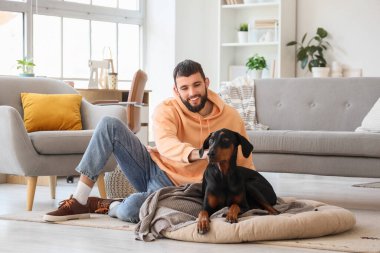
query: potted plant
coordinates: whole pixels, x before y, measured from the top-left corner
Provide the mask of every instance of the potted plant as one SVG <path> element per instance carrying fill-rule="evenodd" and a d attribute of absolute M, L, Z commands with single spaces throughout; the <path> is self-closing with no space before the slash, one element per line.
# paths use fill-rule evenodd
<path fill-rule="evenodd" d="M 266 61 L 264 57 L 257 54 L 253 55 L 255 56 L 250 57 L 246 63 L 247 69 L 248 67 L 247 73 L 254 79 L 261 79 L 263 69 L 267 67 L 267 65 Z"/>
<path fill-rule="evenodd" d="M 17 69 L 21 69 L 22 73 L 20 73 L 20 76 L 27 77 L 34 77 L 33 68 L 36 65 L 33 62 L 33 60 L 26 58 L 25 58 L 21 60 L 17 60 Z"/>
<path fill-rule="evenodd" d="M 291 46 L 295 45 L 298 46 L 297 55 L 296 54 L 297 61 L 301 62 L 301 68 L 304 69 L 307 65 L 310 72 L 312 72 L 314 77 L 327 77 L 330 69 L 326 67 L 327 63 L 323 53 L 324 49 L 325 51 L 330 46 L 329 42 L 325 41 L 326 37 L 328 36 L 328 32 L 323 28 L 319 27 L 317 30 L 316 35 L 311 38 L 306 44 L 304 44 L 307 34 L 305 33 L 301 41 L 302 42 L 292 41 L 286 44 L 287 46 Z"/>
<path fill-rule="evenodd" d="M 238 31 L 238 42 L 241 43 L 247 43 L 248 41 L 248 23 L 241 23 Z"/>

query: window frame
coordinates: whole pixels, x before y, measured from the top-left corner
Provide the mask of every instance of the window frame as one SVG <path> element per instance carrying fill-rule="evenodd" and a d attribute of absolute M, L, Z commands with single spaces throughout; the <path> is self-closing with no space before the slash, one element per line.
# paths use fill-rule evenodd
<path fill-rule="evenodd" d="M 62 17 L 79 19 L 90 20 L 90 35 L 89 42 L 91 37 L 91 21 L 101 21 L 105 22 L 139 25 L 140 47 L 139 64 L 142 69 L 144 59 L 143 55 L 144 49 L 144 36 L 145 0 L 139 0 L 139 10 L 128 10 L 109 7 L 95 6 L 95 5 L 70 2 L 65 2 L 61 0 L 26 0 L 26 2 L 17 2 L 4 0 L 0 2 L 0 10 L 3 11 L 20 12 L 24 13 L 24 29 L 23 33 L 24 37 L 23 56 L 29 58 L 33 58 L 33 14 L 59 17 L 62 23 Z M 61 62 L 60 79 L 63 80 L 68 79 L 83 80 L 87 80 L 89 78 L 63 77 L 63 57 L 61 57 Z M 63 36 L 61 36 L 61 56 L 63 52 Z M 114 57 L 117 63 L 118 54 L 115 51 Z M 118 43 L 118 28 L 116 34 L 116 43 Z M 92 48 L 90 41 L 90 43 L 90 56 Z M 132 81 L 130 80 L 119 80 L 122 81 Z M 63 33 L 63 29 L 61 29 L 61 33 Z"/>

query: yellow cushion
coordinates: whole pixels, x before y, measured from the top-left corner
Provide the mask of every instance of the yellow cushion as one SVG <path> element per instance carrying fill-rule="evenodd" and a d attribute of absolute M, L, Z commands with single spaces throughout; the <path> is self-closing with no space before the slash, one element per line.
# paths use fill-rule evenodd
<path fill-rule="evenodd" d="M 56 130 L 81 130 L 82 126 L 80 110 L 82 96 L 77 94 L 47 94 L 25 93 L 21 93 L 21 98 L 24 111 L 24 124 L 28 132 Z"/>

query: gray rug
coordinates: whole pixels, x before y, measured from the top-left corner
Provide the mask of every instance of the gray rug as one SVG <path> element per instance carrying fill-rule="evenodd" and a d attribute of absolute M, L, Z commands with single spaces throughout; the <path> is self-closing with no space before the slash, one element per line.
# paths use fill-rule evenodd
<path fill-rule="evenodd" d="M 108 229 L 134 231 L 136 224 L 132 223 L 124 222 L 118 219 L 112 218 L 107 215 L 97 214 L 91 214 L 91 219 L 77 219 L 59 222 L 52 223 L 43 221 L 42 217 L 47 211 L 24 211 L 18 213 L 12 214 L 8 214 L 0 215 L 0 219 L 7 220 L 12 220 L 34 222 L 43 223 L 56 224 L 76 226 L 88 227 Z"/>
<path fill-rule="evenodd" d="M 368 183 L 356 184 L 352 185 L 353 187 L 357 187 L 372 188 L 380 188 L 380 182 L 370 182 L 372 183 Z"/>

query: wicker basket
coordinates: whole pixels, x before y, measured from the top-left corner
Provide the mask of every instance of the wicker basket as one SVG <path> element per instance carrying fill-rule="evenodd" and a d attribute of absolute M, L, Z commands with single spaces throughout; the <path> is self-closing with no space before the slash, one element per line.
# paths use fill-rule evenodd
<path fill-rule="evenodd" d="M 108 199 L 109 198 L 124 198 L 128 196 L 136 191 L 132 185 L 131 185 L 126 177 L 121 170 L 119 166 L 117 166 L 114 171 L 105 173 L 105 185 Z"/>

